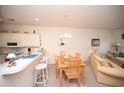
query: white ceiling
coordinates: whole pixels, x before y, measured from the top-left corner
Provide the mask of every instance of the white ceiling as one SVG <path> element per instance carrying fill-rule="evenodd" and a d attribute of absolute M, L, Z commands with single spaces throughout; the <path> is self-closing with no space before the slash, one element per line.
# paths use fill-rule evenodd
<path fill-rule="evenodd" d="M 6 5 L 2 6 L 1 10 L 4 21 L 4 23 L 14 24 L 31 25 L 51 26 L 55 26 L 72 27 L 91 28 L 95 28 L 112 29 L 120 28 L 124 27 L 124 6 L 113 6 L 107 6 L 101 5 L 95 6 L 91 5 L 87 6 L 86 5 L 78 6 L 51 6 L 40 5 L 28 6 L 21 5 L 19 6 L 4 6 Z M 14 22 L 7 20 L 10 19 L 15 19 L 15 21 Z M 35 18 L 39 18 L 39 21 L 36 21 Z"/>

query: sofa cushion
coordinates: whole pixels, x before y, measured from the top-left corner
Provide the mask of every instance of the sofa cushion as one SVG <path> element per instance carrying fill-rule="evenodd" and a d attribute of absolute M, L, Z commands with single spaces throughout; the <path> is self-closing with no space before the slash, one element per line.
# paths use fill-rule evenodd
<path fill-rule="evenodd" d="M 108 51 L 106 54 L 106 57 L 110 59 L 110 60 L 114 57 L 112 52 Z"/>
<path fill-rule="evenodd" d="M 108 59 L 106 57 L 106 61 L 112 65 L 114 67 L 112 68 L 122 69 L 120 66 L 114 63 Z"/>
<path fill-rule="evenodd" d="M 96 60 L 102 65 L 100 66 L 105 66 L 110 67 L 110 66 L 106 60 L 105 59 L 105 58 L 98 55 L 95 55 Z"/>
<path fill-rule="evenodd" d="M 111 60 L 107 59 L 109 58 L 104 58 L 108 64 L 109 66 L 113 68 L 113 64 L 112 64 Z"/>
<path fill-rule="evenodd" d="M 108 62 L 108 64 L 112 69 L 113 67 L 113 65 L 112 64 Z"/>
<path fill-rule="evenodd" d="M 101 66 L 101 68 L 99 65 L 98 70 L 98 71 L 103 73 L 114 77 L 123 78 L 124 80 L 124 73 L 121 72 L 124 72 L 124 69 L 120 69 L 114 68 L 114 69 L 109 67 L 105 67 Z"/>

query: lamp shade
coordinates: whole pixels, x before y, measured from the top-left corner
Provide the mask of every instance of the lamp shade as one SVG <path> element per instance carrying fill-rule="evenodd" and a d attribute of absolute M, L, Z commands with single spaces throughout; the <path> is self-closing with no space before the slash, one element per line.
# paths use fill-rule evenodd
<path fill-rule="evenodd" d="M 118 43 L 117 46 L 120 46 L 120 43 Z"/>
<path fill-rule="evenodd" d="M 16 57 L 15 53 L 10 53 L 7 55 L 7 59 L 14 58 Z"/>

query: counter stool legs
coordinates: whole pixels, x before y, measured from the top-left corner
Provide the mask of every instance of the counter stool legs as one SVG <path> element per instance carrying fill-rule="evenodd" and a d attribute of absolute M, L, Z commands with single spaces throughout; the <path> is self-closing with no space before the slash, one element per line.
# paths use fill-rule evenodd
<path fill-rule="evenodd" d="M 43 84 L 45 88 L 45 82 L 46 84 L 45 79 L 45 70 L 47 69 L 42 69 L 42 72 L 43 76 L 42 74 L 43 78 Z"/>
<path fill-rule="evenodd" d="M 35 68 L 36 73 L 34 74 L 36 74 L 35 77 L 35 84 L 38 85 L 42 85 L 42 83 L 44 87 L 46 84 L 47 81 L 48 83 L 48 63 L 47 65 L 48 61 L 48 57 L 46 56 L 44 56 L 42 60 L 40 62 Z M 41 71 L 40 72 L 40 73 L 37 72 Z"/>
<path fill-rule="evenodd" d="M 47 81 L 48 83 L 48 77 L 49 79 L 48 72 L 48 66 L 46 70 Z"/>
<path fill-rule="evenodd" d="M 47 68 L 43 68 L 45 69 L 41 69 L 40 71 L 36 70 L 35 77 L 35 82 L 34 86 L 36 87 L 40 85 L 43 85 L 45 88 L 45 86 L 48 81 L 48 72 Z M 39 72 L 40 72 L 40 73 L 39 74 Z"/>

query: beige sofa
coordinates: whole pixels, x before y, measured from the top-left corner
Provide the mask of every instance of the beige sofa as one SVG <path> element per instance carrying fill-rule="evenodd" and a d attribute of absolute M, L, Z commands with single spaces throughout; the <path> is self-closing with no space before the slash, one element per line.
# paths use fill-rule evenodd
<path fill-rule="evenodd" d="M 90 55 L 90 62 L 92 66 L 93 70 L 94 73 L 96 78 L 97 82 L 113 86 L 124 86 L 124 69 L 117 65 L 111 62 L 108 58 L 102 57 L 100 55 L 93 53 Z"/>
<path fill-rule="evenodd" d="M 108 51 L 105 56 L 109 59 L 114 63 L 122 67 L 123 69 L 124 67 L 124 57 L 115 56 L 113 55 L 115 54 L 110 51 Z"/>

